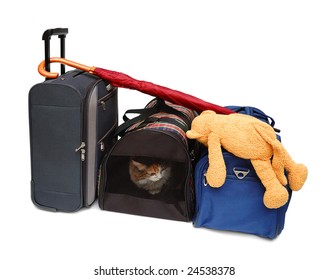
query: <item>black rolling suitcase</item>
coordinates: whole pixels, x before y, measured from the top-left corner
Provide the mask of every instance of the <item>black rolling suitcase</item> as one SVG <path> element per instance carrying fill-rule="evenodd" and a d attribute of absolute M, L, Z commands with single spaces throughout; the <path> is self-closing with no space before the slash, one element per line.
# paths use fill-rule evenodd
<path fill-rule="evenodd" d="M 117 88 L 110 85 L 103 80 L 91 74 L 78 70 L 69 71 L 65 73 L 64 65 L 60 65 L 62 74 L 58 78 L 47 80 L 32 87 L 29 93 L 29 114 L 31 161 L 31 192 L 32 200 L 38 207 L 46 210 L 72 212 L 91 205 L 97 197 L 97 186 L 98 168 L 103 156 L 111 147 L 114 141 L 113 135 L 117 127 L 118 106 L 117 101 Z M 46 56 L 46 69 L 49 70 L 49 43 L 52 35 L 58 35 L 61 42 L 61 57 L 65 57 L 65 37 L 69 30 L 59 28 L 45 31 L 42 38 L 45 42 Z"/>

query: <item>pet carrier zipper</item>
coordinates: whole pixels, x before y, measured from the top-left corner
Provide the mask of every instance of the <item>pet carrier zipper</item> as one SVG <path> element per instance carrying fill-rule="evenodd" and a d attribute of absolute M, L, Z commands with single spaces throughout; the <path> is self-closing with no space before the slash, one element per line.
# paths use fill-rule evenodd
<path fill-rule="evenodd" d="M 85 150 L 86 145 L 85 142 L 82 142 L 80 146 L 76 149 L 75 148 L 75 152 L 76 152 L 80 151 L 81 155 L 81 161 L 84 162 L 85 160 L 86 148 Z"/>
<path fill-rule="evenodd" d="M 174 139 L 181 145 L 183 145 L 187 158 L 188 159 L 189 159 L 188 165 L 187 176 L 184 186 L 184 195 L 186 203 L 185 204 L 186 217 L 189 222 L 193 217 L 193 215 L 190 210 L 191 210 L 191 204 L 190 185 L 190 181 L 189 183 L 191 172 L 191 168 L 192 170 L 191 163 L 190 154 L 188 150 L 183 143 L 183 142 L 169 133 L 165 132 L 167 131 L 162 131 L 162 133 L 163 133 Z"/>
<path fill-rule="evenodd" d="M 201 157 L 198 163 L 195 168 L 195 194 L 196 198 L 195 203 L 195 208 L 194 219 L 193 223 L 197 225 L 199 217 L 200 211 L 199 213 L 200 203 L 200 198 L 202 195 L 203 188 L 208 186 L 208 183 L 206 179 L 206 174 L 208 166 L 208 155 L 203 155 L 205 156 Z M 199 179 L 202 178 L 202 180 Z"/>

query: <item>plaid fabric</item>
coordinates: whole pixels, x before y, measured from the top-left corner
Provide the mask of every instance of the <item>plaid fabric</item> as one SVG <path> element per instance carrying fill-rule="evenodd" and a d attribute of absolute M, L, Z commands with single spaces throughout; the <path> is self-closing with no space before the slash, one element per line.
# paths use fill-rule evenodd
<path fill-rule="evenodd" d="M 145 121 L 138 122 L 126 130 L 126 132 L 132 131 L 134 130 L 145 129 L 169 132 L 176 136 L 188 147 L 188 140 L 185 133 L 191 126 L 192 120 L 198 115 L 195 111 L 188 109 L 182 106 L 176 105 L 169 102 L 166 102 L 167 105 L 179 111 L 184 114 L 187 118 L 189 122 L 187 123 L 180 117 L 178 115 L 165 113 L 161 112 L 151 115 L 147 120 L 155 119 L 156 121 L 152 122 L 148 122 L 144 125 Z M 151 108 L 156 104 L 156 100 L 152 100 L 149 104 L 147 104 L 145 108 Z M 185 131 L 179 126 L 174 124 L 176 122 L 186 127 Z M 166 119 L 170 119 L 174 121 L 173 123 L 169 123 Z M 138 127 L 141 126 L 141 128 Z"/>
<path fill-rule="evenodd" d="M 169 106 L 181 112 L 192 122 L 194 118 L 198 115 L 195 111 L 188 109 L 185 107 L 171 103 L 167 101 L 165 103 Z M 146 109 L 147 108 L 153 107 L 156 103 L 156 99 L 154 99 L 146 105 Z"/>

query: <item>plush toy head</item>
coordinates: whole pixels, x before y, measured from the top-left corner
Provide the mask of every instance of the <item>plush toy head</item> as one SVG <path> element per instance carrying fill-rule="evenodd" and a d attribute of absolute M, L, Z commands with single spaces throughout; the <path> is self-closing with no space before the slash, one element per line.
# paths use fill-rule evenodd
<path fill-rule="evenodd" d="M 208 147 L 209 166 L 206 177 L 210 186 L 215 187 L 219 187 L 224 184 L 226 176 L 226 168 L 222 152 L 222 147 L 238 157 L 250 160 L 258 176 L 262 182 L 266 190 L 264 196 L 264 203 L 267 208 L 278 208 L 284 205 L 288 200 L 288 192 L 284 186 L 287 185 L 287 179 L 285 175 L 285 170 L 288 174 L 288 179 L 290 188 L 295 191 L 299 190 L 303 185 L 307 177 L 307 168 L 302 164 L 296 164 L 292 159 L 279 140 L 277 140 L 276 133 L 270 125 L 255 118 L 247 115 L 239 114 L 221 115 L 211 111 L 205 111 L 193 120 L 191 129 L 186 134 L 188 138 L 197 140 Z"/>
<path fill-rule="evenodd" d="M 202 117 L 196 117 L 193 121 L 191 130 L 187 131 L 186 134 L 188 138 L 193 139 L 197 139 L 198 141 L 206 146 L 208 146 L 208 137 L 211 131 L 211 127 L 213 127 L 209 124 L 212 123 L 213 116 L 216 112 L 209 110 L 207 110 L 201 113 Z"/>

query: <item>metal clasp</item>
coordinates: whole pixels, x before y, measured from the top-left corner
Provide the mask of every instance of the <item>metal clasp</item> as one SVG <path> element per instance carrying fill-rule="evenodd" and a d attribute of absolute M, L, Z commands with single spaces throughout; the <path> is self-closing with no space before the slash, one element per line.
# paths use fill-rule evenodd
<path fill-rule="evenodd" d="M 203 178 L 203 184 L 204 186 L 208 186 L 208 183 L 206 177 L 207 173 L 204 173 Z"/>
<path fill-rule="evenodd" d="M 250 170 L 246 168 L 233 168 L 233 171 L 236 177 L 241 180 L 243 179 L 249 174 Z"/>

